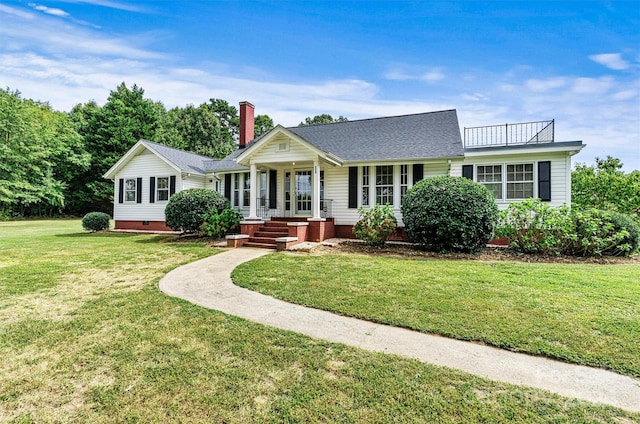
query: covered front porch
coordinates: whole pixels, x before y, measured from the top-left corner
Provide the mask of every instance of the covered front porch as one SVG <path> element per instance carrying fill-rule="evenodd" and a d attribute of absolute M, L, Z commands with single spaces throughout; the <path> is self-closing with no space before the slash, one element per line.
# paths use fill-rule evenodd
<path fill-rule="evenodd" d="M 248 237 L 240 239 L 242 244 L 260 247 L 265 244 L 272 245 L 285 240 L 288 244 L 309 241 L 319 242 L 334 237 L 333 201 L 325 190 L 324 176 L 326 170 L 342 167 L 342 161 L 318 149 L 292 132 L 282 127 L 277 127 L 264 138 L 247 147 L 236 159 L 237 163 L 248 168 L 243 177 L 243 204 L 248 207 L 242 226 L 242 235 Z M 237 189 L 236 181 L 233 189 Z"/>

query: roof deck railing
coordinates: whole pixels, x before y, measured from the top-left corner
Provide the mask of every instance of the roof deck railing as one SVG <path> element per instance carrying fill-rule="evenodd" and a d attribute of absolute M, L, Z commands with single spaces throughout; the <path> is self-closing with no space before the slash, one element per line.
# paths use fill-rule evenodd
<path fill-rule="evenodd" d="M 554 120 L 527 122 L 521 123 L 474 127 L 464 127 L 464 148 L 470 148 L 519 145 L 546 143 L 550 143 L 554 142 Z"/>

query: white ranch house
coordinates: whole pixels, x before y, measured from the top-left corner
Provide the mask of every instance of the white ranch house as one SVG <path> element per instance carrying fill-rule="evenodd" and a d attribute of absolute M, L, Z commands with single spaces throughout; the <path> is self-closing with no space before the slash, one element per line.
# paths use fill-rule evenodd
<path fill-rule="evenodd" d="M 571 203 L 571 156 L 577 154 L 585 145 L 580 141 L 554 141 L 554 121 L 546 121 L 467 128 L 462 139 L 456 111 L 451 110 L 288 128 L 279 125 L 260 137 L 253 139 L 254 106 L 247 102 L 240 102 L 240 147 L 224 159 L 218 160 L 143 140 L 135 144 L 103 177 L 114 181 L 114 217 L 116 229 L 167 230 L 163 211 L 172 194 L 190 188 L 205 188 L 218 191 L 230 200 L 232 206 L 241 210 L 246 219 L 242 227 L 244 236 L 234 238 L 234 244 L 274 245 L 277 238 L 290 244 L 307 240 L 319 241 L 332 237 L 352 237 L 352 228 L 359 218 L 358 208 L 387 203 L 392 205 L 402 227 L 400 207 L 404 193 L 421 179 L 441 175 L 464 176 L 486 186 L 495 195 L 498 206 L 503 208 L 511 202 L 536 197 L 554 206 Z"/>

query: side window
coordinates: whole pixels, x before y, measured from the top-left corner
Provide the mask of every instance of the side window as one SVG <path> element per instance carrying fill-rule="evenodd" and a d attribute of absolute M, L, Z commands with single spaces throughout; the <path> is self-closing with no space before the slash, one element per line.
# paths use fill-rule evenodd
<path fill-rule="evenodd" d="M 128 202 L 136 202 L 137 198 L 137 183 L 136 179 L 126 179 L 125 182 L 125 201 Z"/>
<path fill-rule="evenodd" d="M 156 197 L 157 201 L 168 201 L 170 196 L 169 191 L 169 177 L 158 177 L 156 180 Z"/>

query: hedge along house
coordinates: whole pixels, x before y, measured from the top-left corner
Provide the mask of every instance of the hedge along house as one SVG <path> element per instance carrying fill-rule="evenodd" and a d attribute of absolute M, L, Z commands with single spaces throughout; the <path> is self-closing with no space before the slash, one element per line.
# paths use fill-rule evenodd
<path fill-rule="evenodd" d="M 115 181 L 114 218 L 118 229 L 164 229 L 164 207 L 172 194 L 183 189 L 197 187 L 217 190 L 229 199 L 233 207 L 241 210 L 246 219 L 242 226 L 243 236 L 235 238 L 234 244 L 265 245 L 274 246 L 276 239 L 289 244 L 307 240 L 318 241 L 335 236 L 352 237 L 352 228 L 359 218 L 358 208 L 388 203 L 392 206 L 402 227 L 400 207 L 405 192 L 423 178 L 443 175 L 464 176 L 486 186 L 494 195 L 499 206 L 503 208 L 511 202 L 536 197 L 555 206 L 571 203 L 571 157 L 585 147 L 581 141 L 555 142 L 554 121 L 546 121 L 467 128 L 462 139 L 456 111 L 451 110 L 288 128 L 279 125 L 253 141 L 253 105 L 243 101 L 240 105 L 240 128 L 239 149 L 220 161 L 141 140 L 106 173 L 105 177 Z"/>

